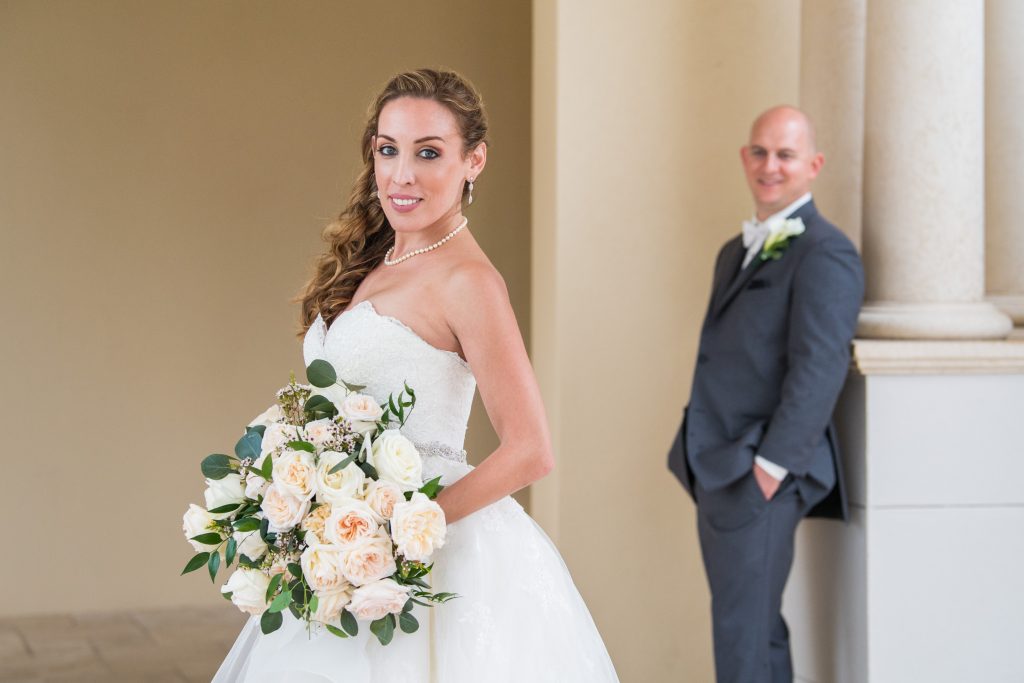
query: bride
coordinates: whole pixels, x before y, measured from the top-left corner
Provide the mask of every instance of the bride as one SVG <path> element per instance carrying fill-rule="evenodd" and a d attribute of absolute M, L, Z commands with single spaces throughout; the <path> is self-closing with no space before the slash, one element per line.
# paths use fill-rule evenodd
<path fill-rule="evenodd" d="M 459 598 L 429 609 L 429 624 L 412 635 L 401 633 L 385 648 L 365 628 L 348 640 L 314 630 L 287 615 L 283 628 L 264 636 L 255 617 L 245 626 L 213 681 L 370 683 L 571 682 L 601 683 L 618 679 L 589 613 L 555 547 L 510 494 L 547 475 L 554 463 L 542 401 L 502 278 L 469 232 L 461 209 L 473 201 L 473 188 L 487 161 L 487 122 L 478 92 L 458 74 L 424 69 L 395 76 L 375 100 L 362 138 L 363 168 L 340 219 L 324 235 L 329 244 L 302 296 L 305 360 L 327 359 L 347 382 L 362 384 L 378 401 L 406 381 L 417 393 L 417 404 L 403 430 L 424 457 L 424 479 L 440 476 L 446 487 L 437 499 L 449 525 L 447 543 L 436 555 L 431 581 L 434 590 L 459 593 Z M 473 396 L 477 386 L 501 445 L 476 468 L 467 465 L 462 447 Z"/>

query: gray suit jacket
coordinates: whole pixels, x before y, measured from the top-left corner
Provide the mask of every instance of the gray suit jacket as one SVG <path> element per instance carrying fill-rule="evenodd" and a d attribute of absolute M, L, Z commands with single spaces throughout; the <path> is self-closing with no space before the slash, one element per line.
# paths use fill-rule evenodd
<path fill-rule="evenodd" d="M 788 469 L 807 501 L 820 501 L 809 514 L 847 519 L 848 513 L 837 441 L 830 417 L 849 368 L 850 348 L 864 292 L 864 278 L 859 254 L 847 237 L 818 213 L 812 200 L 790 216 L 802 218 L 806 231 L 791 241 L 778 261 L 756 259 L 740 272 L 740 267 L 746 251 L 739 236 L 723 245 L 715 266 L 711 299 L 702 330 L 690 401 L 669 454 L 669 467 L 692 496 L 695 482 L 709 492 L 723 488 L 751 473 L 755 453 Z"/>

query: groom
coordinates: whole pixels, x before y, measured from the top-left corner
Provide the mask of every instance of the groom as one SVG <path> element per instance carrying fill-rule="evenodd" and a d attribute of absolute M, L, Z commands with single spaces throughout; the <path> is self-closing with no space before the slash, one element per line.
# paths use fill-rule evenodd
<path fill-rule="evenodd" d="M 790 683 L 793 677 L 787 626 L 781 614 L 781 598 L 792 563 L 795 528 L 804 516 L 848 517 L 837 444 L 831 415 L 849 366 L 850 346 L 863 296 L 863 273 L 858 253 L 849 240 L 817 211 L 809 190 L 825 159 L 816 149 L 812 122 L 802 111 L 791 107 L 775 107 L 759 115 L 740 154 L 756 212 L 740 234 L 723 245 L 716 262 L 710 303 L 702 329 L 690 401 L 669 454 L 669 467 L 697 503 L 698 532 L 711 593 L 715 664 L 718 683 Z"/>

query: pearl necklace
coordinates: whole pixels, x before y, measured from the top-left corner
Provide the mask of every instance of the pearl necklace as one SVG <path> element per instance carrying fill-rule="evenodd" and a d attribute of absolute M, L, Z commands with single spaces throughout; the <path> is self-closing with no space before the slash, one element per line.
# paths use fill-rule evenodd
<path fill-rule="evenodd" d="M 463 218 L 463 221 L 453 230 L 440 240 L 428 246 L 413 251 L 401 257 L 391 261 L 390 259 L 395 247 L 393 246 L 387 250 L 384 259 L 384 264 L 388 266 L 393 266 L 398 264 L 413 257 L 436 249 L 444 244 L 466 227 L 468 223 L 468 218 Z"/>

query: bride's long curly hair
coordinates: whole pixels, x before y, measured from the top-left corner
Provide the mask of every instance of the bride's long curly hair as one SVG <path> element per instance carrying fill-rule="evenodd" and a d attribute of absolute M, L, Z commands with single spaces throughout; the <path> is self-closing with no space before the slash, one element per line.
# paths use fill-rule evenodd
<path fill-rule="evenodd" d="M 376 195 L 372 141 L 377 132 L 379 113 L 388 102 L 401 97 L 431 99 L 445 106 L 453 114 L 463 140 L 463 154 L 467 154 L 486 140 L 488 125 L 480 95 L 470 82 L 455 72 L 429 69 L 421 69 L 396 75 L 390 80 L 371 105 L 361 143 L 361 149 L 364 165 L 350 194 L 347 205 L 337 219 L 324 229 L 323 238 L 329 248 L 317 258 L 314 274 L 297 298 L 301 303 L 301 337 L 320 313 L 328 324 L 344 311 L 351 301 L 358 286 L 370 271 L 382 261 L 386 252 L 394 243 L 394 234 Z"/>

